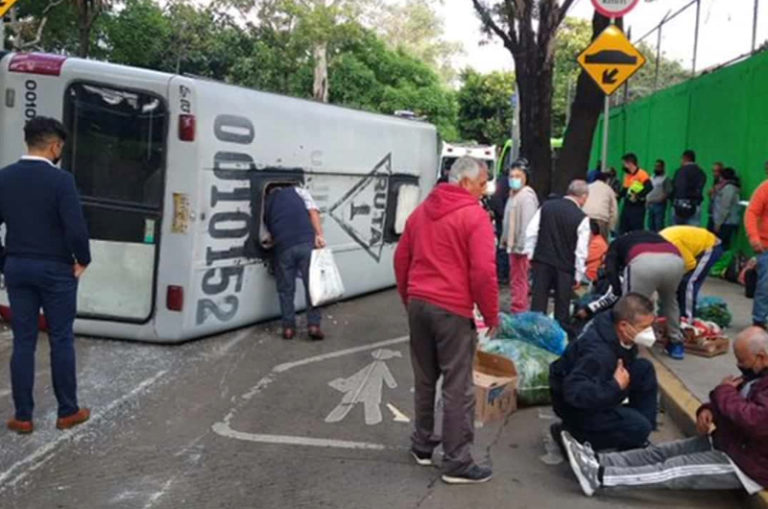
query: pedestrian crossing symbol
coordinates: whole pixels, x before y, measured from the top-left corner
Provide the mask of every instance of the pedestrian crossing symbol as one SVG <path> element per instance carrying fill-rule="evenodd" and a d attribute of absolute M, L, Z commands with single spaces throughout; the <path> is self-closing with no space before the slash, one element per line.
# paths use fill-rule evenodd
<path fill-rule="evenodd" d="M 614 25 L 610 25 L 578 56 L 577 60 L 581 66 L 607 96 L 612 94 L 646 63 L 646 59 L 632 44 L 623 33 L 621 29 Z"/>
<path fill-rule="evenodd" d="M 2 21 L 2 17 L 7 13 L 16 2 L 18 0 L 0 0 L 0 22 Z"/>

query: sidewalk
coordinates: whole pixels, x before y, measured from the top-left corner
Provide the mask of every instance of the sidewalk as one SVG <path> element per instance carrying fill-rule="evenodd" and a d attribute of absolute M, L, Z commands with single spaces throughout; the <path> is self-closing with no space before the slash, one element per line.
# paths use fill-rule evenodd
<path fill-rule="evenodd" d="M 726 354 L 710 358 L 706 358 L 688 354 L 682 362 L 673 360 L 666 355 L 658 347 L 653 349 L 653 353 L 665 408 L 679 427 L 686 433 L 693 433 L 695 429 L 695 412 L 701 403 L 708 400 L 710 391 L 727 375 L 737 375 L 736 360 L 731 348 Z M 752 301 L 744 296 L 744 287 L 718 279 L 709 278 L 701 291 L 701 296 L 709 295 L 722 297 L 727 303 L 733 318 L 731 325 L 725 332 L 733 341 L 739 331 L 751 325 Z M 768 509 L 768 490 L 767 490 L 749 500 L 754 507 Z"/>

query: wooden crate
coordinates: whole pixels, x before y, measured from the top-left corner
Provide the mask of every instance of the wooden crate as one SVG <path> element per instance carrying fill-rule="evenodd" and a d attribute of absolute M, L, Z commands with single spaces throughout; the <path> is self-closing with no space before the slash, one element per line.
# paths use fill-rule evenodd
<path fill-rule="evenodd" d="M 690 353 L 696 355 L 710 358 L 727 353 L 730 346 L 730 342 L 729 338 L 723 336 L 710 339 L 707 339 L 702 342 L 690 341 L 685 341 L 685 350 Z"/>

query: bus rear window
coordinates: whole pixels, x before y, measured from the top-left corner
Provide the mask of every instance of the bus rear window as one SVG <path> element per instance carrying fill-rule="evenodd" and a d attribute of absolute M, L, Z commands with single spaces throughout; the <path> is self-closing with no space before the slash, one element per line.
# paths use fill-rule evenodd
<path fill-rule="evenodd" d="M 68 87 L 65 98 L 65 117 L 70 136 L 62 166 L 74 174 L 78 187 L 84 198 L 114 201 L 155 208 L 161 207 L 163 192 L 165 149 L 165 135 L 167 127 L 167 111 L 162 99 L 150 94 L 85 83 L 76 83 Z"/>

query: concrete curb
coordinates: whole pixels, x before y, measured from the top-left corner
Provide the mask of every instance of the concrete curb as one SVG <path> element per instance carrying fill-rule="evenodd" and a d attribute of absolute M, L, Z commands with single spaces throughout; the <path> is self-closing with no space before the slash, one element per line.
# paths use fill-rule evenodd
<path fill-rule="evenodd" d="M 660 353 L 651 350 L 651 354 L 644 356 L 654 364 L 660 389 L 663 408 L 686 435 L 692 435 L 696 433 L 695 425 L 696 421 L 696 411 L 702 403 L 685 385 L 683 381 L 659 360 L 655 357 Z M 745 497 L 746 506 L 755 509 L 768 509 L 768 489 L 752 497 Z"/>

